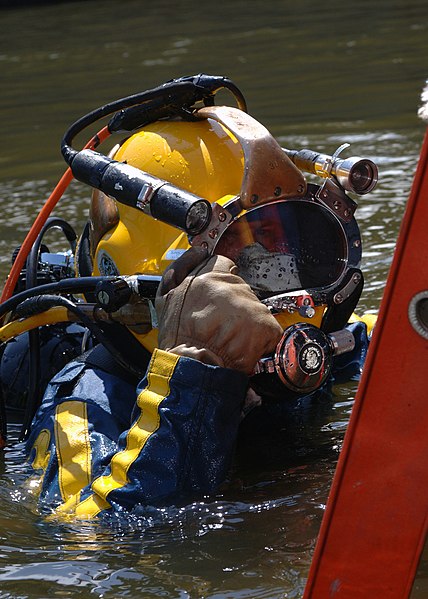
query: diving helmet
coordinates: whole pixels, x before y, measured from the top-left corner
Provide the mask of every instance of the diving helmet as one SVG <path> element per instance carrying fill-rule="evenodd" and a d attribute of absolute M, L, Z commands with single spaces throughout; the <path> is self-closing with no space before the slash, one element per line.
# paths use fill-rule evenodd
<path fill-rule="evenodd" d="M 338 182 L 327 176 L 323 185 L 308 184 L 301 170 L 294 164 L 292 155 L 279 145 L 267 129 L 247 113 L 237 108 L 218 106 L 207 106 L 196 111 L 191 121 L 178 118 L 159 120 L 143 127 L 114 148 L 108 156 L 115 161 L 124 163 L 208 201 L 212 208 L 209 221 L 193 234 L 181 232 L 175 227 L 155 219 L 145 210 L 126 205 L 97 190 L 92 194 L 89 231 L 93 269 L 92 275 L 111 276 L 137 275 L 160 277 L 166 268 L 192 245 L 203 245 L 209 252 L 225 255 L 236 263 L 241 277 L 249 284 L 260 300 L 267 305 L 287 333 L 271 362 L 260 362 L 257 373 L 262 376 L 274 370 L 290 390 L 309 393 L 324 381 L 328 373 L 331 354 L 349 350 L 352 340 L 339 334 L 349 319 L 359 299 L 364 280 L 359 267 L 361 256 L 361 237 L 354 216 L 356 205 Z M 135 336 L 150 353 L 157 345 L 157 332 L 154 326 L 142 333 L 134 330 Z M 293 368 L 299 372 L 290 378 Z"/>

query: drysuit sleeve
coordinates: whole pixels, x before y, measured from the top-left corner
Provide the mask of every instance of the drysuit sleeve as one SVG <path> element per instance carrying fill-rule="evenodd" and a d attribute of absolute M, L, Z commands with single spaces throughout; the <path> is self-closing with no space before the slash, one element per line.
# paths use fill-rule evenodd
<path fill-rule="evenodd" d="M 57 513 L 85 519 L 94 517 L 108 510 L 132 509 L 137 505 L 167 505 L 191 498 L 193 494 L 210 493 L 224 480 L 232 457 L 240 419 L 240 410 L 247 391 L 248 377 L 236 371 L 207 365 L 192 359 L 180 357 L 161 350 L 155 350 L 145 377 L 137 387 L 137 402 L 134 391 L 131 425 L 122 431 L 118 419 L 107 413 L 102 401 L 79 397 L 78 388 L 60 398 L 57 393 L 53 401 L 38 414 L 28 443 L 30 459 L 34 467 L 44 470 L 40 499 L 41 507 L 55 508 Z M 105 422 L 106 417 L 113 421 L 112 427 Z M 126 404 L 123 411 L 130 409 Z"/>

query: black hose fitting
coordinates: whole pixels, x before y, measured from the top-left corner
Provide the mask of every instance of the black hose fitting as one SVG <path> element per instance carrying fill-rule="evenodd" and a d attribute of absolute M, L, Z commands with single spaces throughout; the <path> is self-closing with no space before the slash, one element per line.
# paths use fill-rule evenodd
<path fill-rule="evenodd" d="M 195 76 L 184 77 L 170 81 L 159 87 L 148 91 L 146 100 L 123 109 L 116 113 L 109 122 L 108 127 L 111 132 L 130 132 L 160 119 L 179 115 L 185 118 L 191 118 L 191 108 L 197 101 L 203 101 L 205 105 L 214 105 L 214 93 L 223 88 L 228 89 L 234 96 L 240 109 L 246 112 L 247 108 L 245 98 L 241 92 L 231 80 L 223 76 L 213 76 L 205 74 L 200 74 Z"/>
<path fill-rule="evenodd" d="M 28 298 L 18 305 L 15 311 L 15 315 L 19 318 L 27 318 L 39 314 L 48 310 L 58 305 L 59 304 L 59 300 L 58 296 L 54 295 L 36 295 L 38 296 Z"/>

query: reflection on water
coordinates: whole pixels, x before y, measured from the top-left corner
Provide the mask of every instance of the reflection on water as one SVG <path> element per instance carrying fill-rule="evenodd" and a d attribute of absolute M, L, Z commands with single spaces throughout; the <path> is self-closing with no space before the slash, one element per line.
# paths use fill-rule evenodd
<path fill-rule="evenodd" d="M 0 277 L 6 277 L 13 248 L 20 244 L 38 210 L 65 168 L 58 149 L 61 137 L 70 122 L 105 102 L 182 75 L 203 72 L 229 75 L 243 90 L 252 114 L 270 128 L 285 148 L 306 147 L 331 154 L 344 141 L 352 143 L 352 154 L 374 158 L 380 169 L 380 182 L 375 192 L 359 200 L 357 215 L 362 232 L 366 285 L 360 308 L 375 311 L 379 304 L 424 132 L 416 117 L 419 95 L 428 71 L 428 10 L 425 0 L 344 3 L 334 0 L 323 7 L 311 0 L 295 3 L 221 0 L 207 9 L 193 0 L 176 3 L 164 0 L 151 4 L 130 0 L 95 0 L 1 10 L 0 66 L 2 74 L 2 93 L 0 97 L 0 200 L 2 211 L 0 243 Z M 274 453 L 266 440 L 254 451 L 240 453 L 230 482 L 219 495 L 181 509 L 143 511 L 124 522 L 58 525 L 41 520 L 23 484 L 26 470 L 20 446 L 9 447 L 1 459 L 0 597 L 86 597 L 89 593 L 105 597 L 277 598 L 301 596 L 324 506 L 357 384 L 337 385 L 332 396 L 291 410 L 284 429 L 270 431 L 277 441 Z M 89 194 L 85 187 L 74 182 L 56 211 L 80 230 L 86 218 Z M 425 559 L 412 598 L 426 597 L 427 577 Z"/>

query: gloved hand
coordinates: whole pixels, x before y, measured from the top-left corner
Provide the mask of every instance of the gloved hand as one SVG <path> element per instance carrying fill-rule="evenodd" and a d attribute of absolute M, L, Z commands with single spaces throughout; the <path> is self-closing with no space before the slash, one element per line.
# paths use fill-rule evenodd
<path fill-rule="evenodd" d="M 273 352 L 283 332 L 281 327 L 266 307 L 258 299 L 249 286 L 238 276 L 235 264 L 228 258 L 216 255 L 209 257 L 203 248 L 193 247 L 184 254 L 167 269 L 158 290 L 156 301 L 156 306 L 159 322 L 159 348 L 207 363 L 237 370 L 249 374 L 253 372 L 256 362 L 263 356 Z"/>

